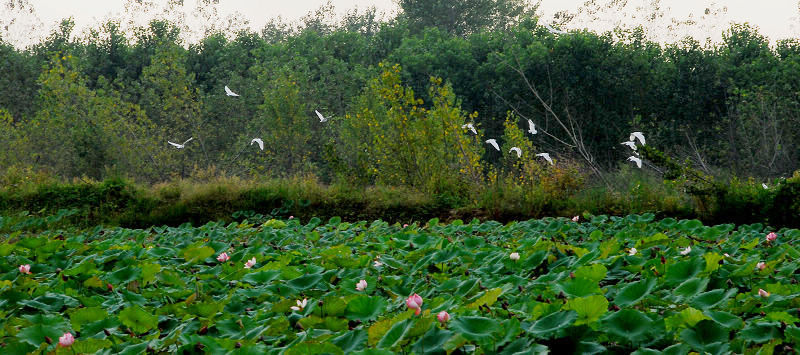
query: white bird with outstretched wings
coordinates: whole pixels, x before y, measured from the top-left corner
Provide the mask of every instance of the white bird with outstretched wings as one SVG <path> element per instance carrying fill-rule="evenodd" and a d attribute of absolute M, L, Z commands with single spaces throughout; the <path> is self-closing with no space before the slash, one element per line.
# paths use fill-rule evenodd
<path fill-rule="evenodd" d="M 194 139 L 191 136 L 190 138 L 181 144 L 176 143 L 169 141 L 167 142 L 171 145 L 177 148 L 178 149 L 183 149 L 188 142 Z"/>
<path fill-rule="evenodd" d="M 642 132 L 632 132 L 629 138 L 630 141 L 634 141 L 634 139 L 638 139 L 642 145 L 645 145 L 645 138 Z"/>
<path fill-rule="evenodd" d="M 224 88 L 227 96 L 229 96 L 238 97 L 239 95 L 233 92 L 229 87 L 225 86 Z"/>
<path fill-rule="evenodd" d="M 323 122 L 325 122 L 329 119 L 325 117 L 317 110 L 315 110 L 315 112 L 317 116 L 320 120 L 321 124 Z"/>
<path fill-rule="evenodd" d="M 518 147 L 512 147 L 509 151 L 509 153 L 513 151 L 514 153 L 515 151 L 519 159 L 521 157 L 522 153 L 521 149 Z"/>
<path fill-rule="evenodd" d="M 642 164 L 642 160 L 641 159 L 634 156 L 629 156 L 627 160 L 630 161 L 632 161 L 636 163 L 638 168 L 641 168 Z"/>
<path fill-rule="evenodd" d="M 528 120 L 529 125 L 529 129 L 527 132 L 531 133 L 533 135 L 537 134 L 538 132 L 535 127 L 535 125 L 533 121 L 529 119 Z"/>
<path fill-rule="evenodd" d="M 536 156 L 541 157 L 542 157 L 552 165 L 554 165 L 554 163 L 549 154 L 550 153 L 538 153 L 540 154 L 536 154 Z"/>
<path fill-rule="evenodd" d="M 472 123 L 468 123 L 463 125 L 462 124 L 462 128 L 464 128 L 468 129 L 476 135 L 478 134 L 473 124 Z"/>
<path fill-rule="evenodd" d="M 262 139 L 259 138 L 255 138 L 251 140 L 250 145 L 257 143 L 261 151 L 262 150 L 263 152 L 264 148 L 264 143 Z"/>
<path fill-rule="evenodd" d="M 497 143 L 495 139 L 489 139 L 485 142 L 491 145 L 498 151 L 500 151 L 499 145 Z"/>

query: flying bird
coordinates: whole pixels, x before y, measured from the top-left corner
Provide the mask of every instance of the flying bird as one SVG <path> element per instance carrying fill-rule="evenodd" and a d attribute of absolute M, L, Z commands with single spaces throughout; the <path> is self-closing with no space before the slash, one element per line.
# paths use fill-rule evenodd
<path fill-rule="evenodd" d="M 316 115 L 317 115 L 320 120 L 321 124 L 323 122 L 325 122 L 329 119 L 325 117 L 317 110 L 315 110 Z"/>
<path fill-rule="evenodd" d="M 517 153 L 518 158 L 521 157 L 522 153 L 521 149 L 518 147 L 512 147 L 509 151 L 509 153 L 513 151 Z"/>
<path fill-rule="evenodd" d="M 238 97 L 239 95 L 235 93 L 231 90 L 230 91 L 229 87 L 225 86 L 224 88 L 227 96 L 229 96 Z"/>
<path fill-rule="evenodd" d="M 171 145 L 177 148 L 178 149 L 183 149 L 185 146 L 185 144 L 194 139 L 191 136 L 190 138 L 181 144 L 176 143 L 169 141 L 167 142 Z"/>
<path fill-rule="evenodd" d="M 644 134 L 643 136 L 642 132 L 632 132 L 629 138 L 630 141 L 634 141 L 634 139 L 638 139 L 641 143 L 643 145 L 647 144 L 645 142 Z"/>
<path fill-rule="evenodd" d="M 549 155 L 549 153 L 538 153 L 540 154 L 536 154 L 536 156 L 542 157 L 552 165 L 554 165 L 554 163 L 553 161 Z"/>
<path fill-rule="evenodd" d="M 500 149 L 495 139 L 490 139 L 486 140 L 486 143 L 490 144 L 498 151 L 500 151 Z"/>
<path fill-rule="evenodd" d="M 264 151 L 264 144 L 262 139 L 259 138 L 255 138 L 251 140 L 250 145 L 254 144 L 252 143 L 257 143 L 260 148 L 260 150 Z"/>
<path fill-rule="evenodd" d="M 763 183 L 762 182 L 762 186 L 764 189 L 768 189 L 768 188 L 767 184 Z"/>
<path fill-rule="evenodd" d="M 632 161 L 636 163 L 638 168 L 641 168 L 642 164 L 642 160 L 641 159 L 634 156 L 629 156 L 627 160 L 630 161 Z"/>
<path fill-rule="evenodd" d="M 528 132 L 532 134 L 533 135 L 537 134 L 539 132 L 535 129 L 535 125 L 533 121 L 529 119 L 528 118 L 529 128 Z"/>
<path fill-rule="evenodd" d="M 463 125 L 462 124 L 462 128 L 466 128 L 470 130 L 476 135 L 478 134 L 473 124 L 472 123 L 468 123 Z"/>
<path fill-rule="evenodd" d="M 554 28 L 548 24 L 545 23 L 544 25 L 548 31 L 554 34 L 562 35 L 564 34 L 568 34 L 568 32 L 560 30 L 558 30 Z"/>
<path fill-rule="evenodd" d="M 622 142 L 621 145 L 625 145 L 627 146 L 633 150 L 637 150 L 636 144 L 635 141 L 628 141 L 626 142 Z"/>

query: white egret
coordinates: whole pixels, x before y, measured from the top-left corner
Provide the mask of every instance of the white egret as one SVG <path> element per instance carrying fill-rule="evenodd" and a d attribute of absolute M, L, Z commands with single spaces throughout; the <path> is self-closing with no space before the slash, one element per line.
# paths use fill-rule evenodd
<path fill-rule="evenodd" d="M 168 141 L 169 144 L 177 148 L 178 149 L 183 149 L 185 146 L 185 144 L 194 139 L 192 138 L 194 137 L 190 137 L 190 138 L 181 144 L 170 142 L 172 141 Z"/>
<path fill-rule="evenodd" d="M 323 122 L 325 122 L 329 119 L 325 117 L 317 110 L 315 110 L 316 115 L 317 115 L 320 120 L 321 124 Z"/>
<path fill-rule="evenodd" d="M 255 138 L 251 140 L 250 145 L 257 143 L 260 148 L 260 150 L 264 151 L 264 144 L 262 139 L 258 138 Z"/>
<path fill-rule="evenodd" d="M 637 147 L 635 141 L 629 141 L 625 142 L 622 142 L 621 145 L 625 145 L 632 149 L 632 150 L 636 151 L 637 149 Z"/>
<path fill-rule="evenodd" d="M 497 144 L 496 139 L 489 139 L 485 141 L 487 142 L 486 143 L 490 144 L 498 151 L 500 151 L 499 145 Z"/>
<path fill-rule="evenodd" d="M 224 88 L 227 96 L 229 96 L 238 97 L 239 95 L 233 92 L 229 87 L 225 86 Z"/>
<path fill-rule="evenodd" d="M 544 25 L 550 33 L 561 35 L 565 34 L 568 34 L 568 32 L 560 30 L 558 30 L 554 28 L 548 24 L 545 23 Z"/>
<path fill-rule="evenodd" d="M 641 168 L 642 164 L 642 160 L 641 159 L 634 156 L 629 156 L 627 160 L 635 162 L 637 164 L 638 168 Z"/>
<path fill-rule="evenodd" d="M 768 188 L 767 184 L 763 183 L 762 182 L 762 186 L 764 189 L 768 189 Z"/>
<path fill-rule="evenodd" d="M 554 165 L 554 163 L 550 156 L 549 157 L 549 153 L 538 153 L 540 154 L 536 154 L 536 156 L 541 157 L 542 157 L 552 165 Z"/>
<path fill-rule="evenodd" d="M 473 124 L 472 123 L 468 123 L 461 126 L 463 128 L 461 129 L 466 128 L 473 132 L 473 134 L 477 135 L 478 134 Z"/>
<path fill-rule="evenodd" d="M 529 128 L 528 132 L 532 134 L 533 135 L 537 134 L 539 132 L 535 129 L 535 125 L 533 121 L 529 119 L 528 118 Z"/>
<path fill-rule="evenodd" d="M 521 149 L 518 147 L 512 147 L 509 151 L 509 153 L 513 151 L 517 153 L 518 158 L 521 157 L 522 153 Z"/>
<path fill-rule="evenodd" d="M 645 138 L 642 132 L 632 132 L 629 138 L 630 141 L 634 141 L 634 139 L 638 139 L 641 143 L 643 145 L 645 145 Z"/>

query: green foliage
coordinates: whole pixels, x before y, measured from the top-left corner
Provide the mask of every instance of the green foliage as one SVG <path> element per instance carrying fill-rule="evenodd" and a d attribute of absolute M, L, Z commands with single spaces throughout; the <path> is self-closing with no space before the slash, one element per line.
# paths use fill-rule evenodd
<path fill-rule="evenodd" d="M 8 351 L 55 350 L 57 338 L 67 331 L 76 336 L 74 351 L 141 352 L 148 346 L 155 352 L 202 346 L 204 350 L 222 351 L 259 344 L 256 353 L 278 349 L 290 353 L 354 353 L 360 351 L 482 351 L 486 353 L 518 352 L 524 348 L 556 353 L 599 352 L 609 348 L 629 354 L 644 347 L 668 352 L 745 352 L 781 344 L 796 347 L 797 297 L 800 291 L 794 280 L 798 253 L 791 248 L 800 239 L 800 230 L 780 229 L 776 240 L 742 248 L 752 237 L 761 242 L 769 230 L 760 225 L 706 225 L 694 220 L 655 220 L 653 215 L 632 215 L 624 217 L 593 216 L 591 220 L 577 223 L 565 218 L 520 221 L 503 225 L 497 222 L 446 223 L 431 219 L 424 227 L 392 225 L 380 220 L 347 222 L 337 217 L 324 224 L 317 218 L 302 224 L 297 218 L 234 222 L 210 222 L 198 227 L 150 227 L 138 229 L 100 227 L 14 231 L 3 236 L 13 242 L 0 244 L 0 287 L 4 290 L 0 313 L 6 314 L 7 331 L 0 336 Z M 706 268 L 705 249 L 729 253 L 716 268 Z M 407 308 L 403 300 L 414 292 L 424 298 L 420 315 Z M 757 272 L 755 262 L 762 259 L 777 272 Z M 704 230 L 726 231 L 713 240 L 703 240 Z M 452 319 L 441 325 L 435 317 L 439 311 L 447 311 Z M 18 264 L 31 263 L 31 275 L 19 274 Z M 251 256 L 258 257 L 255 270 L 242 267 Z M 354 285 L 360 279 L 368 280 L 369 287 L 359 292 Z M 224 252 L 231 256 L 229 261 L 219 262 L 214 256 Z M 693 254 L 679 253 L 691 239 Z M 512 249 L 523 256 L 514 262 L 508 255 Z M 633 245 L 640 249 L 636 255 L 627 255 Z M 767 298 L 758 294 L 758 288 L 771 292 Z M 290 309 L 305 299 L 302 309 Z"/>

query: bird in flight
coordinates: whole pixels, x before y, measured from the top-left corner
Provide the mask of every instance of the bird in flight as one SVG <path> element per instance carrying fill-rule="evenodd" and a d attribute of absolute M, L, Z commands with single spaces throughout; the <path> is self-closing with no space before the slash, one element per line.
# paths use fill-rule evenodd
<path fill-rule="evenodd" d="M 635 141 L 626 141 L 628 142 L 623 142 L 620 144 L 628 146 L 630 148 L 635 151 L 637 149 Z"/>
<path fill-rule="evenodd" d="M 641 168 L 642 164 L 642 160 L 641 159 L 634 156 L 629 156 L 627 160 L 630 161 L 632 161 L 636 163 L 638 168 Z"/>
<path fill-rule="evenodd" d="M 478 134 L 473 124 L 472 123 L 469 123 L 462 125 L 462 128 L 466 128 L 473 132 L 473 134 L 477 135 Z"/>
<path fill-rule="evenodd" d="M 224 88 L 227 96 L 229 96 L 238 97 L 239 95 L 233 92 L 229 87 L 225 86 Z"/>
<path fill-rule="evenodd" d="M 634 139 L 638 139 L 641 143 L 643 145 L 645 145 L 645 138 L 642 132 L 634 132 L 630 134 L 629 141 L 634 141 Z"/>
<path fill-rule="evenodd" d="M 520 158 L 522 154 L 522 152 L 520 148 L 518 147 L 512 147 L 509 151 L 509 153 L 513 151 L 517 153 L 518 158 Z"/>
<path fill-rule="evenodd" d="M 763 183 L 762 182 L 762 186 L 764 189 L 768 189 L 768 188 L 767 184 Z"/>
<path fill-rule="evenodd" d="M 320 120 L 320 122 L 325 122 L 329 119 L 325 117 L 317 110 L 315 110 L 315 112 L 317 116 Z"/>
<path fill-rule="evenodd" d="M 533 135 L 537 134 L 539 132 L 535 129 L 535 125 L 533 121 L 529 119 L 528 118 L 529 128 L 528 132 L 532 134 Z"/>
<path fill-rule="evenodd" d="M 549 153 L 538 153 L 540 154 L 536 154 L 536 156 L 542 157 L 552 165 L 554 165 L 554 163 L 553 161 L 549 155 Z"/>
<path fill-rule="evenodd" d="M 500 149 L 495 139 L 490 139 L 486 140 L 486 143 L 490 144 L 498 151 L 500 151 Z"/>
<path fill-rule="evenodd" d="M 183 149 L 188 142 L 194 139 L 191 136 L 190 138 L 181 144 L 176 143 L 169 141 L 167 142 L 171 145 L 177 148 L 178 149 Z"/>
<path fill-rule="evenodd" d="M 568 32 L 560 30 L 558 30 L 554 28 L 548 24 L 545 23 L 544 25 L 548 31 L 554 34 L 562 35 L 564 34 L 568 34 Z"/>
<path fill-rule="evenodd" d="M 262 150 L 263 152 L 264 148 L 264 144 L 262 139 L 258 138 L 255 138 L 251 140 L 250 145 L 257 143 L 261 151 Z"/>

